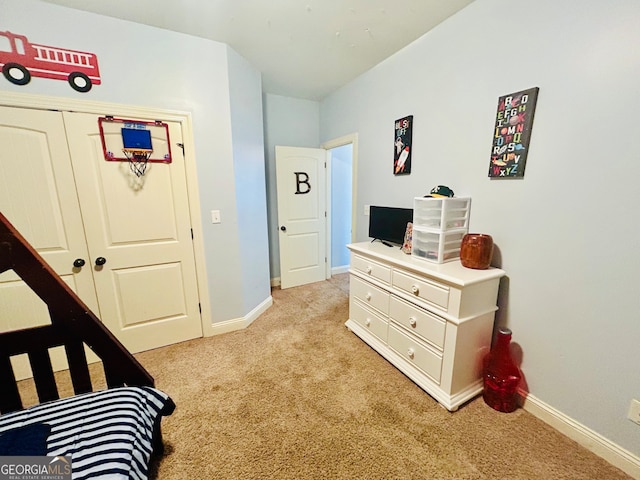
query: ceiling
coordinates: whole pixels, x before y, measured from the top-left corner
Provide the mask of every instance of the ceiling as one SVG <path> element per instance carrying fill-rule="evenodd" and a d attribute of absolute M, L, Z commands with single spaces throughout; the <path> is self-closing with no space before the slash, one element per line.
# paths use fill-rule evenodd
<path fill-rule="evenodd" d="M 43 0 L 51 3 L 226 43 L 262 73 L 264 92 L 313 100 L 320 100 L 421 36 L 474 0 L 121 0 Z"/>

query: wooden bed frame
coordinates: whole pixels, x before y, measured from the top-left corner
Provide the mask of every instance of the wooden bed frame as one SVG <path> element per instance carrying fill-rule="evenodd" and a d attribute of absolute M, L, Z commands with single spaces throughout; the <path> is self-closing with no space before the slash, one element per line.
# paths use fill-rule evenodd
<path fill-rule="evenodd" d="M 0 414 L 24 409 L 22 403 L 10 358 L 17 355 L 27 354 L 31 367 L 38 397 L 41 403 L 58 399 L 59 395 L 48 350 L 53 347 L 64 346 L 74 393 L 79 394 L 93 391 L 84 348 L 85 344 L 101 359 L 108 388 L 124 386 L 154 386 L 153 378 L 42 258 L 5 217 L 0 212 L 0 274 L 11 269 L 47 304 L 51 321 L 48 325 L 0 333 Z M 162 441 L 160 436 L 154 443 L 161 449 Z"/>

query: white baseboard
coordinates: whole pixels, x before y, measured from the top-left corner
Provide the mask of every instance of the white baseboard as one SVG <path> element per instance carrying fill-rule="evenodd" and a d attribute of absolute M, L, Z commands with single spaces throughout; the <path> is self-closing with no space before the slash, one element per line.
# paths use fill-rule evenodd
<path fill-rule="evenodd" d="M 538 399 L 534 395 L 524 394 L 522 404 L 524 409 L 589 450 L 634 478 L 640 480 L 640 458 L 623 448 Z"/>
<path fill-rule="evenodd" d="M 331 275 L 335 275 L 339 274 L 346 273 L 349 271 L 349 265 L 344 265 L 346 266 L 334 267 L 331 270 Z M 271 278 L 270 283 L 271 283 L 271 287 L 279 287 L 281 284 L 281 278 L 279 277 L 274 277 L 276 278 Z"/>
<path fill-rule="evenodd" d="M 338 267 L 333 267 L 331 270 L 332 275 L 342 274 L 343 273 L 347 273 L 349 270 L 349 265 L 346 265 Z"/>
<path fill-rule="evenodd" d="M 270 296 L 250 312 L 246 316 L 221 322 L 213 323 L 205 334 L 205 336 L 210 336 L 217 335 L 247 328 L 249 325 L 270 307 L 272 306 L 273 302 L 272 296 Z"/>

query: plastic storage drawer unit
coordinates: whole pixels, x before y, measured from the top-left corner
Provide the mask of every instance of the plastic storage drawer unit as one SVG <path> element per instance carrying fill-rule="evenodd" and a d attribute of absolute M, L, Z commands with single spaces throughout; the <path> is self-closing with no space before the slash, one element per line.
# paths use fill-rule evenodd
<path fill-rule="evenodd" d="M 413 225 L 415 226 L 441 230 L 460 229 L 468 229 L 471 199 L 468 197 L 440 198 L 418 197 L 414 199 L 414 210 Z"/>
<path fill-rule="evenodd" d="M 413 256 L 437 263 L 443 263 L 460 258 L 461 243 L 464 236 L 467 232 L 467 228 L 452 230 L 432 230 L 413 226 L 412 254 Z"/>

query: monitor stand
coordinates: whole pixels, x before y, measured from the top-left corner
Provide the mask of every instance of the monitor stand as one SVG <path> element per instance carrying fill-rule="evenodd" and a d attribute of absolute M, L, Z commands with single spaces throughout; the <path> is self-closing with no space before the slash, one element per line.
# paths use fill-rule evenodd
<path fill-rule="evenodd" d="M 377 240 L 380 240 L 381 243 L 389 247 L 393 247 L 394 245 L 391 243 L 387 241 L 378 239 L 377 238 L 373 238 L 371 242 L 372 243 Z"/>

